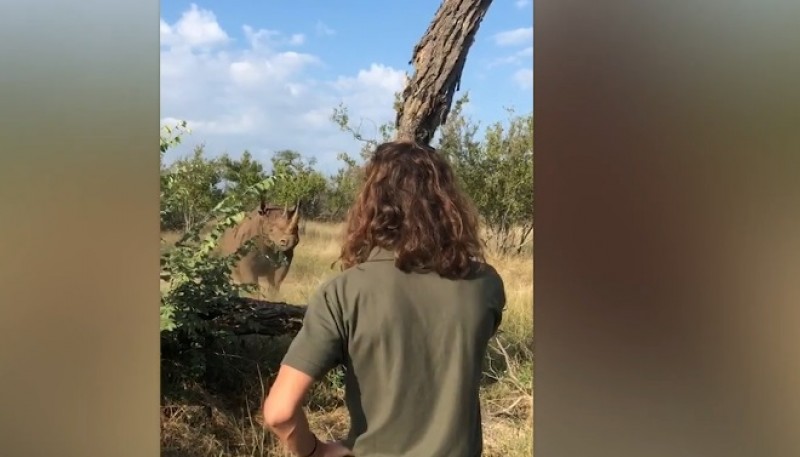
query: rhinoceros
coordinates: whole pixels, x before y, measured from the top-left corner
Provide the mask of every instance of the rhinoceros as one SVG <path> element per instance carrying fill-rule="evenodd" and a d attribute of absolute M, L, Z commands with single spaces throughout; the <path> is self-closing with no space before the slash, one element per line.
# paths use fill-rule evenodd
<path fill-rule="evenodd" d="M 232 270 L 232 279 L 239 284 L 257 284 L 260 290 L 266 289 L 268 293 L 273 294 L 279 291 L 281 284 L 287 275 L 293 259 L 294 249 L 299 244 L 299 235 L 298 226 L 300 214 L 299 203 L 292 208 L 270 205 L 262 200 L 258 208 L 246 214 L 242 222 L 224 232 L 220 239 L 219 247 L 222 255 L 229 255 L 235 252 L 247 241 L 253 239 L 255 244 L 252 249 L 239 260 Z"/>

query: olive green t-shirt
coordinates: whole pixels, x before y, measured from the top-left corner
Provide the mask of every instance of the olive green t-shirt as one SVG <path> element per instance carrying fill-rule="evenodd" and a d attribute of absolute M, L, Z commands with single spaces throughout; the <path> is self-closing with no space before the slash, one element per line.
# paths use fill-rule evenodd
<path fill-rule="evenodd" d="M 461 280 L 444 279 L 436 274 L 405 273 L 395 267 L 393 252 L 376 249 L 366 262 L 343 272 L 320 287 L 309 302 L 302 328 L 290 346 L 283 363 L 318 379 L 337 365 L 345 366 L 345 401 L 351 417 L 351 430 L 345 442 L 357 457 L 476 457 L 482 454 L 482 435 L 479 396 L 479 385 L 483 361 L 489 340 L 499 327 L 505 302 L 504 284 L 495 270 L 487 264 L 470 278 Z"/>

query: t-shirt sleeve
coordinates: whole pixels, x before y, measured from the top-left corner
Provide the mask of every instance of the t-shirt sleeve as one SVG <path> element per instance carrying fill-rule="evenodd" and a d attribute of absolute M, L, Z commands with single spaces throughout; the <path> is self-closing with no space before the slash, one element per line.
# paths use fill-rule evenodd
<path fill-rule="evenodd" d="M 495 318 L 492 334 L 495 335 L 503 319 L 503 315 L 506 305 L 506 297 L 503 280 L 498 273 L 495 278 L 490 296 L 490 304 L 492 313 Z"/>
<path fill-rule="evenodd" d="M 324 290 L 320 290 L 310 298 L 301 329 L 290 345 L 282 363 L 298 370 L 317 380 L 342 362 L 345 342 L 341 308 L 335 298 L 328 294 Z"/>

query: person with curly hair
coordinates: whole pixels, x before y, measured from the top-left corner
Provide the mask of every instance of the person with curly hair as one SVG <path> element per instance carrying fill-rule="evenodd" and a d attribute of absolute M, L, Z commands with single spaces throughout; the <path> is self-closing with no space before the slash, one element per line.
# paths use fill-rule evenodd
<path fill-rule="evenodd" d="M 449 162 L 433 147 L 409 142 L 389 142 L 379 145 L 365 165 L 364 182 L 347 216 L 344 241 L 339 259 L 343 271 L 322 285 L 309 301 L 302 328 L 289 347 L 263 406 L 264 422 L 291 452 L 302 457 L 328 457 L 353 456 L 480 457 L 483 445 L 479 393 L 482 365 L 489 341 L 499 327 L 506 301 L 503 281 L 494 268 L 486 262 L 479 233 L 479 215 L 460 188 Z M 310 429 L 301 402 L 313 383 L 338 366 L 345 368 L 345 402 L 352 422 L 348 436 L 341 441 L 321 442 Z"/>

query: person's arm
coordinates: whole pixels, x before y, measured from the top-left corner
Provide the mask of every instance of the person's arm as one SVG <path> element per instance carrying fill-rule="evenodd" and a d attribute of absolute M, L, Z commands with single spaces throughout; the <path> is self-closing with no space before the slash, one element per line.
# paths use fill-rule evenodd
<path fill-rule="evenodd" d="M 301 329 L 292 342 L 283 360 L 277 376 L 263 405 L 263 413 L 264 423 L 291 452 L 300 457 L 334 457 L 350 455 L 350 451 L 338 442 L 320 442 L 309 429 L 307 419 L 302 408 L 303 399 L 315 381 L 341 362 L 343 358 L 344 329 L 341 309 L 335 297 L 326 293 L 324 287 L 310 297 Z"/>
<path fill-rule="evenodd" d="M 314 379 L 302 372 L 286 365 L 282 365 L 275 381 L 264 403 L 263 412 L 264 424 L 268 426 L 282 443 L 294 454 L 304 457 L 316 454 L 315 448 L 319 446 L 318 440 L 310 430 L 305 414 L 302 408 L 302 401 L 313 383 Z"/>

